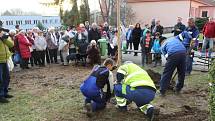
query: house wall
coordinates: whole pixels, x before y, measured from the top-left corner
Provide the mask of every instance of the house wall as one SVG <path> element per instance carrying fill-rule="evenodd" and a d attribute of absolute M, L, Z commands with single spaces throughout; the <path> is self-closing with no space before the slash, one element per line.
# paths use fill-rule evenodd
<path fill-rule="evenodd" d="M 136 18 L 135 19 L 134 24 L 137 22 L 141 23 L 142 25 L 148 23 L 146 24 L 150 24 L 153 18 L 158 19 L 161 21 L 161 25 L 162 25 L 165 27 L 171 27 L 175 25 L 177 20 L 178 15 L 179 16 L 183 18 L 183 20 L 184 24 L 189 16 L 190 1 L 164 1 L 162 2 L 140 2 L 128 3 L 136 14 Z"/>
<path fill-rule="evenodd" d="M 191 11 L 191 17 L 195 17 L 193 18 L 198 17 L 202 17 L 200 16 L 201 12 L 199 8 L 199 6 L 205 6 L 205 4 L 194 1 L 192 1 L 191 4 L 191 9 L 192 13 Z"/>
<path fill-rule="evenodd" d="M 202 6 L 198 9 L 200 10 L 199 16 L 201 17 L 202 11 L 208 11 L 208 17 L 212 17 L 215 18 L 215 6 L 211 7 L 207 6 Z"/>

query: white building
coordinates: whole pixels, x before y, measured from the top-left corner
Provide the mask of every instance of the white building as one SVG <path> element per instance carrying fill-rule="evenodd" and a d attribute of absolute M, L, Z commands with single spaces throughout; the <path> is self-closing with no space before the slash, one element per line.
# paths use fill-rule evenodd
<path fill-rule="evenodd" d="M 53 27 L 57 28 L 61 27 L 61 20 L 59 16 L 0 16 L 0 19 L 3 23 L 3 27 L 9 29 L 15 29 L 15 25 L 20 25 L 20 29 L 28 30 L 33 28 L 33 27 L 37 26 L 37 25 L 40 21 L 47 30 L 49 27 Z"/>

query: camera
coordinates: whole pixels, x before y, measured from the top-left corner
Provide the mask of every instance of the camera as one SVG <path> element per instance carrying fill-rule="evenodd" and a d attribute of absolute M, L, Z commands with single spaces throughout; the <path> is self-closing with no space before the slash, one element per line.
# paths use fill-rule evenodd
<path fill-rule="evenodd" d="M 2 31 L 6 33 L 1 37 L 0 36 L 0 40 L 4 40 L 8 39 L 9 35 L 8 32 L 9 34 L 9 29 L 6 29 L 2 27 L 3 23 L 0 19 L 0 32 L 2 32 Z"/>

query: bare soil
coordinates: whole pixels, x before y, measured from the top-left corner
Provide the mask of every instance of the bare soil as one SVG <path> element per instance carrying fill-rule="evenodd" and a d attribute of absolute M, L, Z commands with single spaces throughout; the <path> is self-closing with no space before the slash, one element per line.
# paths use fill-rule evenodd
<path fill-rule="evenodd" d="M 92 67 L 70 66 L 66 67 L 58 65 L 51 65 L 43 68 L 39 68 L 35 67 L 31 69 L 27 70 L 22 70 L 16 69 L 11 75 L 11 87 L 13 91 L 17 90 L 27 92 L 31 94 L 36 97 L 43 97 L 47 96 L 48 92 L 55 89 L 67 89 L 71 91 L 71 95 L 66 98 L 62 95 L 62 99 L 67 98 L 72 100 L 78 97 L 75 101 L 78 105 L 73 112 L 69 112 L 69 114 L 65 116 L 68 112 L 62 112 L 47 120 L 64 121 L 69 121 L 73 120 L 80 121 L 86 121 L 90 120 L 95 121 L 111 121 L 138 121 L 145 120 L 145 116 L 141 113 L 136 110 L 136 106 L 132 103 L 129 107 L 129 111 L 124 113 L 118 112 L 113 104 L 109 103 L 106 109 L 100 112 L 96 112 L 94 117 L 88 118 L 83 112 L 82 108 L 83 98 L 79 90 L 80 85 L 90 72 Z M 207 84 L 206 80 L 202 80 L 202 83 L 195 83 L 195 79 L 201 79 L 200 75 L 206 73 L 196 72 L 192 75 L 197 77 L 188 77 L 188 82 L 180 95 L 176 95 L 170 90 L 164 98 L 157 96 L 153 104 L 160 110 L 160 114 L 156 116 L 156 121 L 208 121 L 208 101 L 207 103 L 208 95 Z M 157 84 L 160 78 L 159 73 L 155 74 L 150 74 Z M 73 116 L 72 120 L 69 116 Z"/>

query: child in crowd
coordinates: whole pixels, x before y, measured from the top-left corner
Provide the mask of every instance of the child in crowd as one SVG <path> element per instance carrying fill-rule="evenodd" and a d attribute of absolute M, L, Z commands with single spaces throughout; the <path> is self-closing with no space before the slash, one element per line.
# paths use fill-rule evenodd
<path fill-rule="evenodd" d="M 153 43 L 152 49 L 152 53 L 154 53 L 154 60 L 155 62 L 154 67 L 156 67 L 158 62 L 161 64 L 161 53 L 160 46 L 161 48 L 160 41 L 160 37 L 161 37 L 159 32 L 158 31 L 155 35 L 155 37 Z"/>
<path fill-rule="evenodd" d="M 145 35 L 145 37 L 144 35 L 140 43 L 141 47 L 142 55 L 142 66 L 144 66 L 145 62 L 146 59 L 146 64 L 150 64 L 151 54 L 150 52 L 152 47 L 152 41 L 153 41 L 151 37 L 151 32 L 148 30 Z"/>

